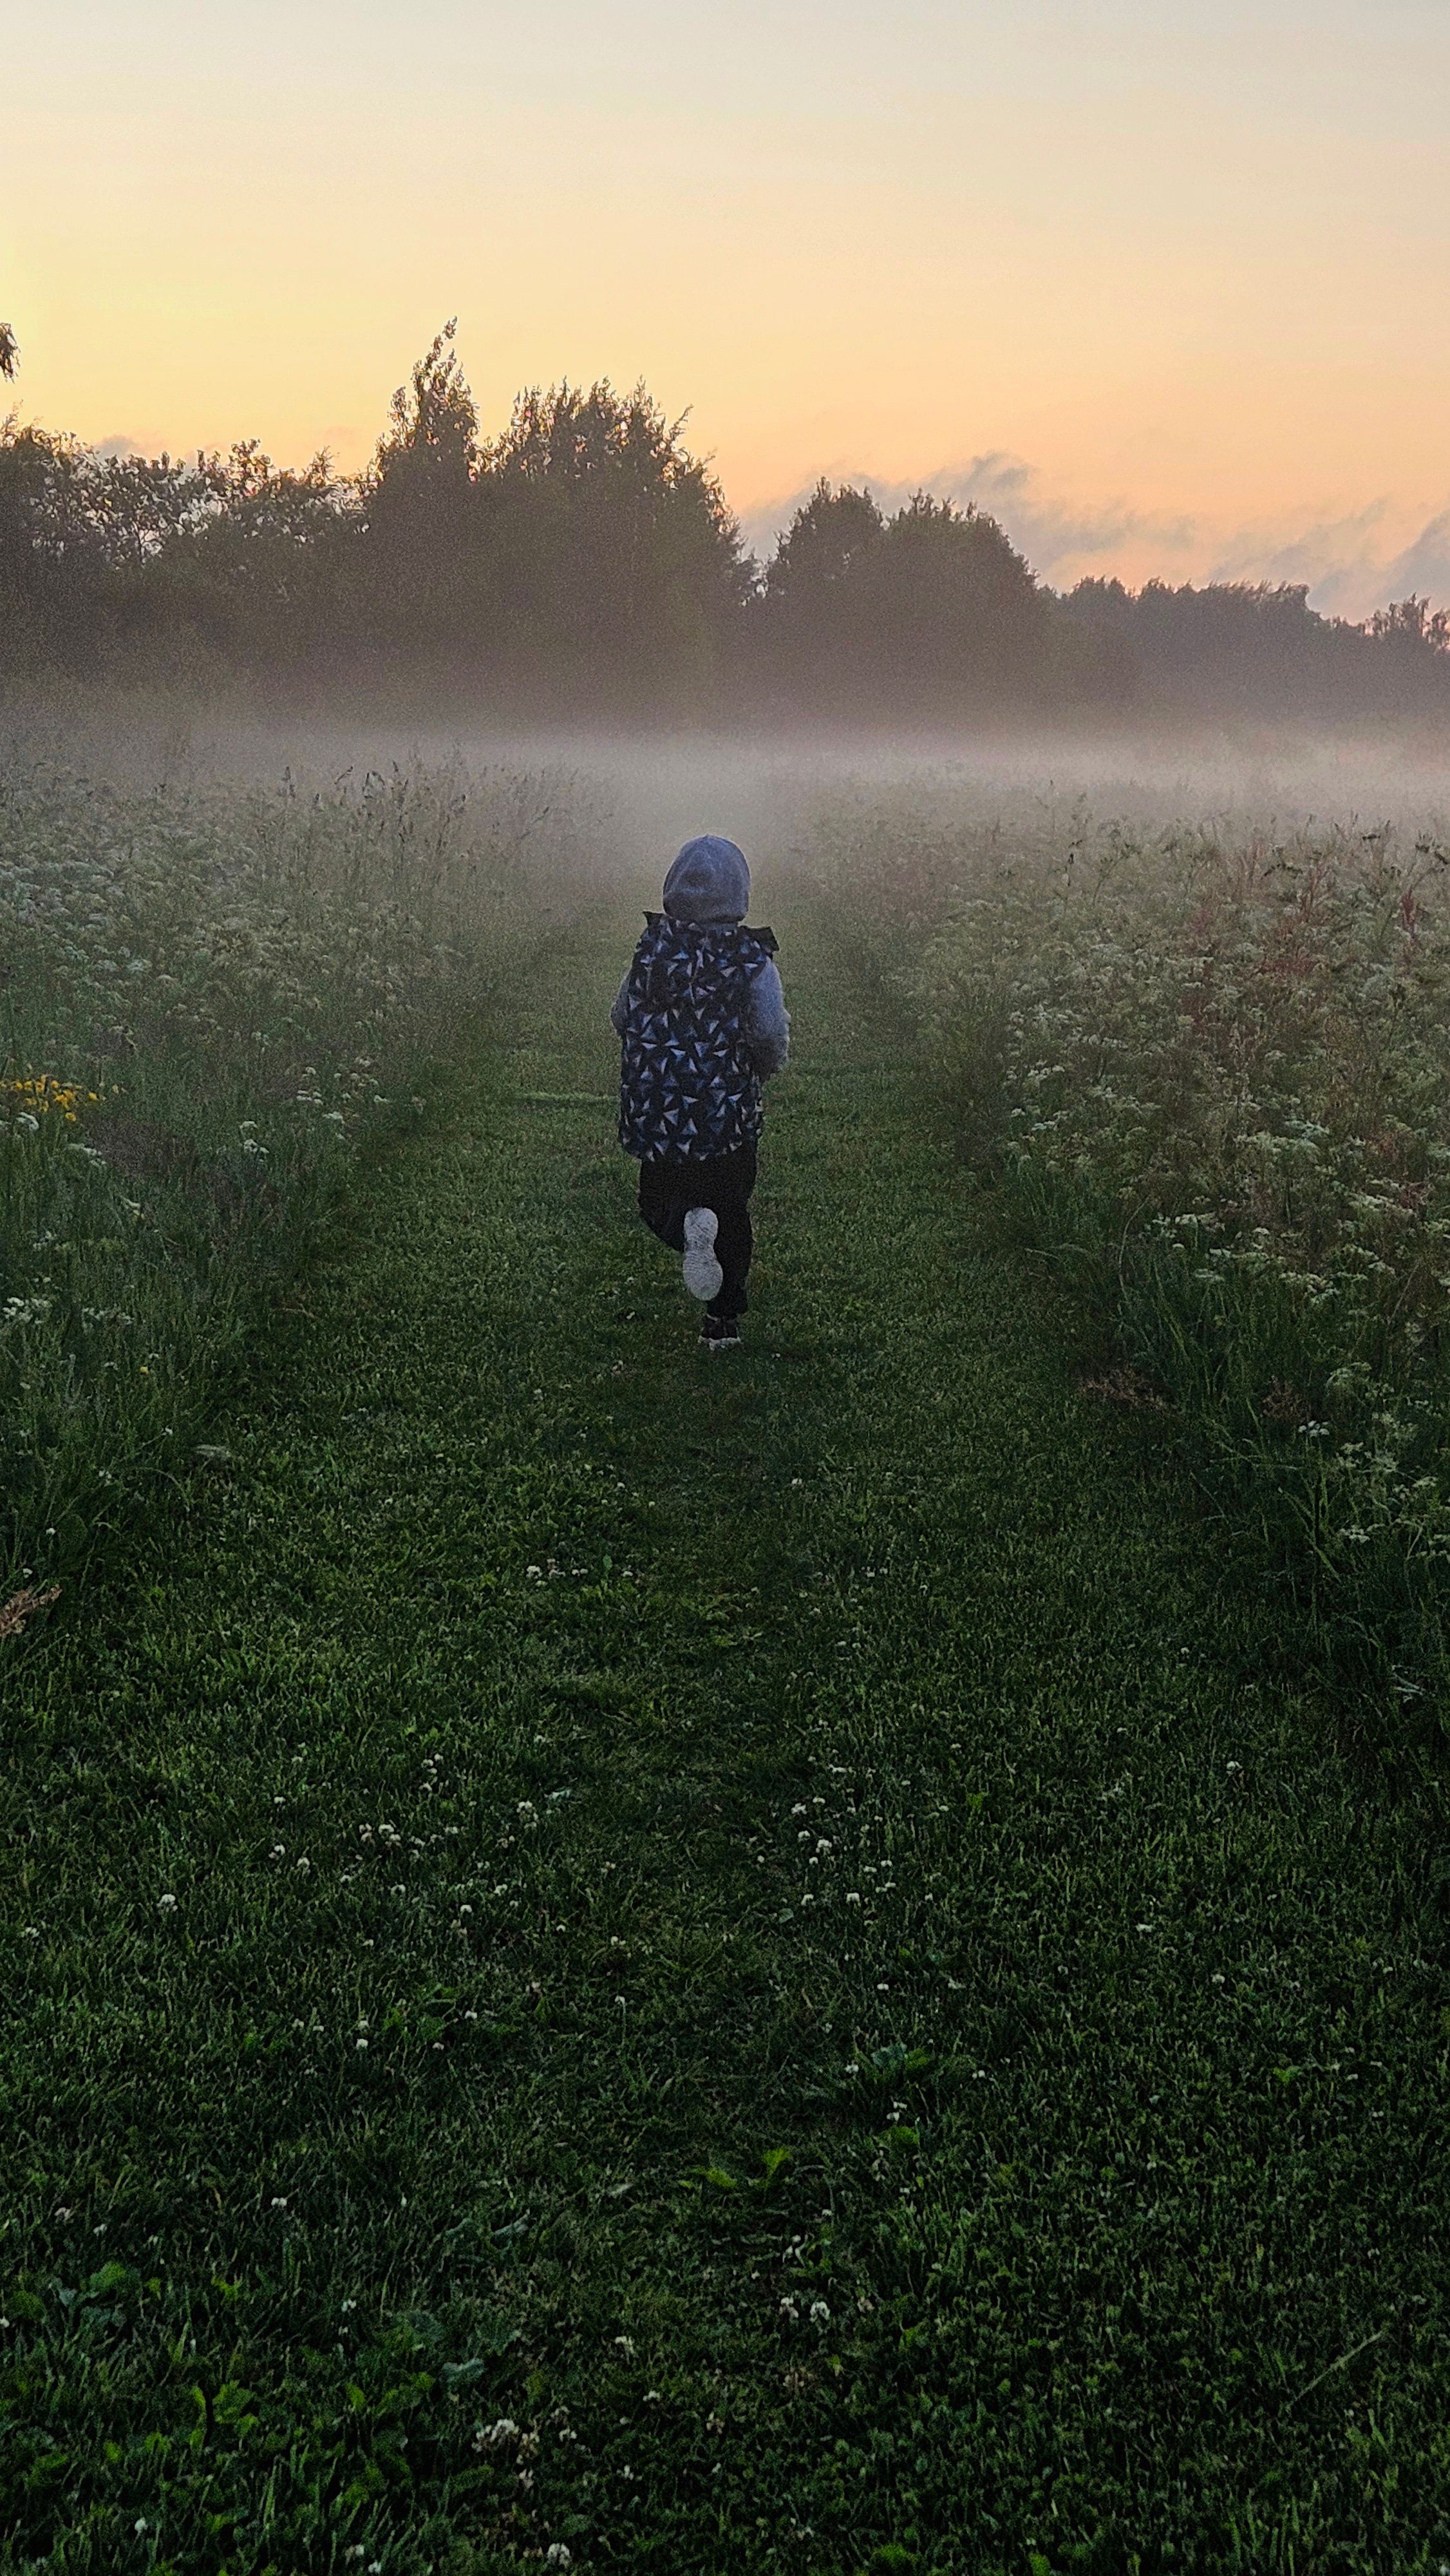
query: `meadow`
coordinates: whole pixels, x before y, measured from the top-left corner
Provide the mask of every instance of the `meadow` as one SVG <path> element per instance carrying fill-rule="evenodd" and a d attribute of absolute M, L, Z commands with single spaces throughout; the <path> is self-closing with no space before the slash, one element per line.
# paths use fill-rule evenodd
<path fill-rule="evenodd" d="M 815 864 L 838 897 L 845 937 L 908 1012 L 972 1174 L 1077 1299 L 1102 1340 L 1091 1388 L 1110 1402 L 1162 1412 L 1184 1443 L 1212 1511 L 1238 1533 L 1249 1570 L 1274 1585 L 1265 1622 L 1354 1696 L 1356 1729 L 1376 1754 L 1436 1769 L 1443 1751 L 1450 1518 L 1450 822 L 1435 814 L 1381 821 L 1241 811 L 1190 817 L 1140 793 L 1119 811 L 1084 794 L 994 796 L 965 786 L 924 799 L 858 797 L 819 816 L 809 832 Z"/>
<path fill-rule="evenodd" d="M 1434 1427 L 1440 943 L 1436 839 L 1172 823 L 1163 797 L 963 775 L 754 776 L 753 847 L 795 1017 L 793 1066 L 771 1099 L 746 1350 L 703 1360 L 674 1263 L 637 1225 L 613 1133 L 610 1001 L 663 849 L 728 781 L 721 766 L 644 780 L 520 758 L 471 781 L 382 762 L 366 792 L 19 782 L 11 865 L 77 887 L 98 849 L 146 936 L 93 931 L 101 956 L 177 977 L 152 1021 L 33 897 L 11 1153 L 49 1174 L 106 1301 L 154 1318 L 129 1355 L 168 1368 L 175 1411 L 83 1413 L 65 1560 L 22 1495 L 25 1585 L 61 1593 L 3 1641 L 6 2040 L 0 2071 L 0 2553 L 22 2571 L 501 2576 L 520 2567 L 698 2576 L 1436 2575 L 1450 2554 L 1444 2114 L 1450 1885 L 1437 1797 L 1438 1508 L 1394 1491 L 1440 1474 Z M 1399 1762 L 1333 1719 L 1325 1675 L 1355 1670 Z M 123 1164 L 123 1118 L 191 1141 L 177 1178 Z M 61 1339 L 36 1339 L 53 1416 L 86 1377 Z M 144 1212 L 84 1234 L 82 1187 Z M 1392 1410 L 1394 1476 L 1353 1444 Z M 1313 1131 L 1303 1167 L 1252 1140 Z M 52 1297 L 60 1268 L 24 1270 L 14 1295 Z M 1263 1369 L 1297 1399 L 1261 1425 Z"/>
<path fill-rule="evenodd" d="M 219 1372 L 305 1255 L 360 1159 L 426 1116 L 434 1071 L 476 1028 L 491 992 L 547 933 L 571 871 L 599 850 L 600 824 L 567 776 L 523 773 L 465 776 L 395 764 L 310 786 L 189 779 L 148 788 L 69 770 L 34 752 L 0 772 L 0 1348 L 0 1585 L 33 1594 L 70 1575 L 162 1485 L 185 1473 Z"/>

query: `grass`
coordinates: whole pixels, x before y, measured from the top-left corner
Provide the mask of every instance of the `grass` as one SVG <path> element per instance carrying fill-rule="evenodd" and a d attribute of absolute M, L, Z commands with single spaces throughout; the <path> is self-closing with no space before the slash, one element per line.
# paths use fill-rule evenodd
<path fill-rule="evenodd" d="M 1450 1871 L 1378 1783 L 1353 1776 L 1262 1660 L 1263 1637 L 1152 1420 L 1119 1423 L 1078 1393 L 1060 1317 L 978 1216 L 901 1053 L 805 922 L 781 921 L 798 1053 L 771 1112 L 747 1353 L 702 1361 L 669 1259 L 635 1225 L 610 1128 L 608 1011 L 627 923 L 556 944 L 510 1053 L 481 1068 L 456 1132 L 394 1161 L 310 1276 L 173 1515 L 6 1666 L 4 2366 L 1 2534 L 15 2568 L 492 2575 L 526 2564 L 686 2576 L 1047 2576 L 1223 2570 L 1435 2572 L 1450 2550 L 1444 2122 Z"/>
<path fill-rule="evenodd" d="M 1450 1689 L 1446 1610 L 1450 1565 L 1450 1265 L 1450 934 L 1444 825 L 1359 827 L 1249 817 L 1105 821 L 1051 793 L 988 805 L 961 783 L 955 796 L 919 812 L 908 796 L 823 817 L 818 837 L 836 881 L 835 916 L 869 966 L 911 1004 L 962 1140 L 1018 1223 L 1158 1401 L 1170 1405 L 1198 1474 L 1276 1578 L 1285 1637 L 1359 1706 L 1358 1725 L 1392 1762 L 1443 1774 Z"/>
<path fill-rule="evenodd" d="M 174 1479 L 227 1366 L 309 1249 L 362 1152 L 417 1125 L 440 1053 L 477 1029 L 497 986 L 540 943 L 568 876 L 578 873 L 586 821 L 576 781 L 554 775 L 347 772 L 310 796 L 288 775 L 279 792 L 206 784 L 125 790 L 13 756 L 0 763 L 0 1610 L 78 1572 Z"/>

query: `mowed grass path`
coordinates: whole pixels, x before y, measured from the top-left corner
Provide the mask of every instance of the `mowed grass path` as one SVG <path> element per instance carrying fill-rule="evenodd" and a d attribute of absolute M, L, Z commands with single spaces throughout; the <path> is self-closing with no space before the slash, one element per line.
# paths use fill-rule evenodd
<path fill-rule="evenodd" d="M 802 925 L 782 924 L 798 1061 L 772 1097 L 748 1352 L 706 1361 L 671 1260 L 638 1229 L 612 1131 L 608 1003 L 633 922 L 579 931 L 542 970 L 531 1023 L 464 1099 L 458 1132 L 395 1163 L 282 1319 L 253 1391 L 217 1427 L 232 1462 L 199 1474 L 126 1568 L 8 1667 L 6 1800 L 3 2564 L 54 2569 L 500 2571 L 527 2564 L 717 2576 L 857 2576 L 857 2571 L 1435 2570 L 1450 2555 L 1445 2162 L 1447 1878 L 1406 1815 L 1349 1772 L 1258 1665 L 1254 1627 L 1171 1467 L 1077 1392 L 1057 1317 L 981 1221 L 898 1056 Z"/>

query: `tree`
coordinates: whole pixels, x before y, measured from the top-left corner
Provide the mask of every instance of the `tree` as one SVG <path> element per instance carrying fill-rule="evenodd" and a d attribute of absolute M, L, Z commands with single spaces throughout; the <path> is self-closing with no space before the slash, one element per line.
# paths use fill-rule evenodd
<path fill-rule="evenodd" d="M 18 341 L 10 323 L 0 323 L 0 379 L 13 380 L 18 370 L 19 350 Z"/>
<path fill-rule="evenodd" d="M 537 675 L 563 676 L 571 693 L 619 708 L 643 702 L 685 710 L 708 699 L 749 583 L 736 527 L 713 473 L 683 445 L 684 417 L 672 421 L 641 385 L 623 396 L 603 379 L 586 390 L 568 385 L 528 389 L 517 398 L 508 428 L 483 454 L 479 485 L 495 529 L 504 613 Z"/>
<path fill-rule="evenodd" d="M 993 517 L 920 492 L 887 520 L 869 492 L 822 482 L 793 518 L 766 570 L 757 618 L 772 697 L 789 705 L 885 723 L 952 720 L 976 709 L 1061 696 L 1065 676 L 1055 605 Z"/>
<path fill-rule="evenodd" d="M 864 556 L 880 542 L 886 522 L 870 490 L 847 486 L 836 489 L 822 477 L 809 500 L 796 511 L 765 571 L 765 595 L 804 619 L 818 616 Z"/>
<path fill-rule="evenodd" d="M 457 319 L 449 319 L 392 397 L 389 419 L 363 486 L 364 543 L 359 555 L 357 613 L 368 634 L 411 652 L 453 649 L 475 637 L 481 584 L 474 558 L 474 479 L 479 459 L 477 410 L 454 345 Z"/>
<path fill-rule="evenodd" d="M 1431 613 L 1428 599 L 1412 595 L 1403 601 L 1390 603 L 1386 609 L 1374 612 L 1369 622 L 1368 631 L 1373 641 L 1411 650 L 1450 654 L 1450 612 L 1443 609 Z"/>

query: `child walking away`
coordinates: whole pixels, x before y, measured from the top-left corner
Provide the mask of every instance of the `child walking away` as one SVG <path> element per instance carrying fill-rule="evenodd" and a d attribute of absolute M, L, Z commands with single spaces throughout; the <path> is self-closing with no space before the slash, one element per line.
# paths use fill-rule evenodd
<path fill-rule="evenodd" d="M 683 1259 L 684 1285 L 705 1307 L 700 1344 L 711 1353 L 738 1349 L 754 1240 L 748 1203 L 756 1178 L 762 1083 L 788 1062 L 789 1024 L 770 930 L 745 927 L 751 877 L 744 855 L 732 841 L 710 834 L 685 844 L 665 878 L 662 913 L 650 913 L 610 1017 L 622 1043 L 620 1142 L 641 1163 L 639 1205 L 644 1222 Z"/>

